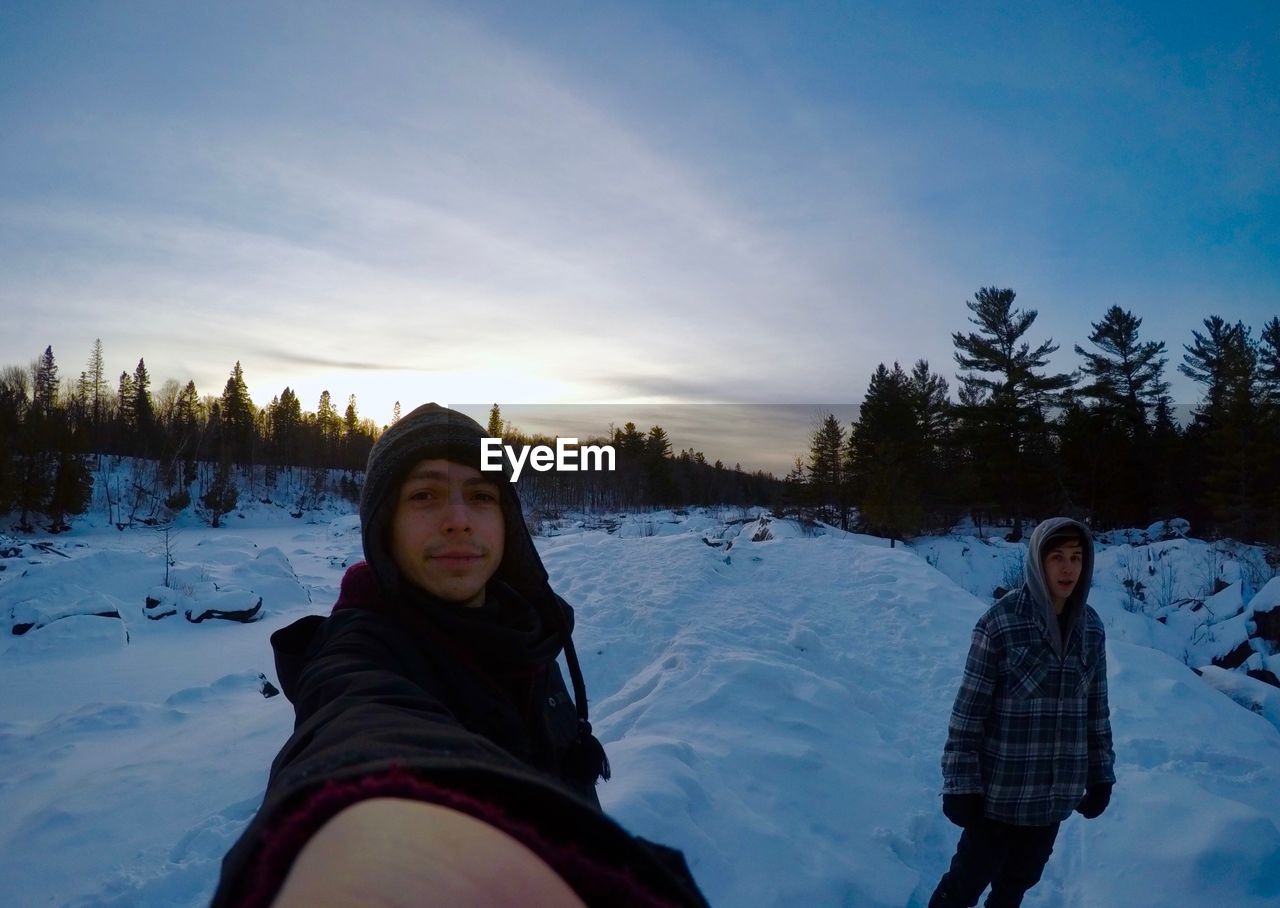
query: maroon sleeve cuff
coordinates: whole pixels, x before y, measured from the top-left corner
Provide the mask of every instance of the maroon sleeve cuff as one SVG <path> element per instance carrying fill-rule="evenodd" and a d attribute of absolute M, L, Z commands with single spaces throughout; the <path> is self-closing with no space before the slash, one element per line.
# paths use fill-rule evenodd
<path fill-rule="evenodd" d="M 510 816 L 501 806 L 452 789 L 442 788 L 397 766 L 386 771 L 353 779 L 326 782 L 288 812 L 280 816 L 261 834 L 257 851 L 245 873 L 240 904 L 246 908 L 267 908 L 278 894 L 297 855 L 321 827 L 346 808 L 364 800 L 388 797 L 428 802 L 462 812 L 513 837 L 549 865 L 588 906 L 635 906 L 639 908 L 674 908 L 674 904 L 652 893 L 627 865 L 616 866 L 584 850 L 581 843 L 554 841 L 529 821 Z"/>

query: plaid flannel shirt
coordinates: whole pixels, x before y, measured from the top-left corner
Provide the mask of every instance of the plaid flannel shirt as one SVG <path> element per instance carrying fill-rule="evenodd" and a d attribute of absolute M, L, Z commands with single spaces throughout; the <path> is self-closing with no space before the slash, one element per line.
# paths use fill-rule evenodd
<path fill-rule="evenodd" d="M 1104 627 L 1097 613 L 1086 604 L 1065 643 L 1061 660 L 1050 642 L 1043 612 L 1025 587 L 1005 596 L 982 616 L 975 627 L 961 685 L 954 704 L 942 760 L 945 794 L 984 794 L 986 816 L 1012 824 L 1042 826 L 1065 820 L 1078 804 L 1087 785 L 1115 782 L 1114 761 L 1107 692 Z"/>

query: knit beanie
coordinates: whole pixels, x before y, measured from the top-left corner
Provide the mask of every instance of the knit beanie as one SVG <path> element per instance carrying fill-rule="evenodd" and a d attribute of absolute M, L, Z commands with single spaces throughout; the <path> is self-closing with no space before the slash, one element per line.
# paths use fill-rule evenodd
<path fill-rule="evenodd" d="M 388 547 L 388 530 L 397 505 L 400 486 L 412 468 L 422 460 L 438 458 L 481 469 L 481 441 L 487 434 L 474 419 L 453 410 L 429 402 L 404 415 L 381 435 L 370 452 L 359 506 L 364 556 L 384 594 L 394 596 L 400 593 L 402 578 Z M 525 523 L 522 508 L 510 477 L 510 466 L 503 456 L 501 472 L 491 473 L 498 486 L 504 525 L 504 553 L 493 578 L 506 583 L 557 627 L 571 677 L 579 720 L 579 736 L 568 757 L 583 777 L 609 779 L 610 771 L 603 749 L 592 733 L 588 719 L 585 686 L 571 636 L 573 610 L 551 590 L 548 575 Z"/>

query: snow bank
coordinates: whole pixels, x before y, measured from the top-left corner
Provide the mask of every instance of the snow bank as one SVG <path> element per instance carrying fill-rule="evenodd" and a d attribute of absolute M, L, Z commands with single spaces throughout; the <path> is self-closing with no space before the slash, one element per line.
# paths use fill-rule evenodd
<path fill-rule="evenodd" d="M 614 779 L 599 788 L 605 807 L 634 832 L 681 847 L 713 905 L 923 907 L 959 836 L 940 814 L 940 749 L 973 624 L 1022 547 L 968 536 L 921 541 L 910 549 L 830 531 L 810 538 L 797 523 L 669 512 L 651 536 L 582 528 L 537 542 L 558 591 L 577 607 L 576 640 L 592 698 L 592 718 L 614 766 Z M 170 588 L 153 537 L 78 529 L 71 536 L 85 547 L 0 576 L 0 608 L 54 609 L 55 599 L 78 587 L 119 603 L 121 619 L 67 613 L 24 636 L 5 638 L 0 652 L 0 904 L 164 906 L 206 905 L 221 859 L 257 807 L 272 759 L 292 728 L 292 711 L 282 697 L 264 698 L 264 682 L 274 681 L 268 635 L 301 614 L 328 611 L 345 563 L 359 552 L 358 525 L 340 516 L 309 526 L 248 518 L 232 532 L 186 528 L 174 544 Z M 1141 560 L 1122 564 L 1119 545 L 1100 552 L 1095 602 L 1106 621 L 1118 782 L 1111 808 L 1099 821 L 1067 820 L 1043 882 L 1024 901 L 1027 907 L 1158 905 L 1170 908 L 1274 906 L 1280 897 L 1280 734 L 1267 687 L 1236 672 L 1206 670 L 1199 679 L 1181 658 L 1149 645 L 1173 645 L 1176 608 L 1163 625 L 1148 611 L 1127 609 L 1122 573 L 1172 563 L 1179 596 L 1199 583 L 1205 548 L 1191 539 L 1152 544 Z M 143 603 L 156 586 L 171 590 L 174 579 L 221 590 L 253 590 L 265 600 L 262 620 L 254 623 L 147 621 Z M 1280 586 L 1266 586 L 1245 610 L 1224 620 L 1253 621 L 1280 605 Z"/>

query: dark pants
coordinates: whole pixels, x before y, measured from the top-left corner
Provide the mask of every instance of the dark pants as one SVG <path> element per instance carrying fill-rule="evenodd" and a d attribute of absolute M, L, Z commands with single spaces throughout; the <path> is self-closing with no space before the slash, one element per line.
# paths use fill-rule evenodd
<path fill-rule="evenodd" d="M 963 831 L 949 870 L 942 878 L 929 903 L 929 908 L 973 908 L 983 892 L 991 884 L 991 892 L 985 904 L 989 908 L 1016 908 L 1021 904 L 1024 894 L 1040 880 L 1045 865 L 1052 852 L 1059 826 L 1017 826 L 986 818 Z"/>

